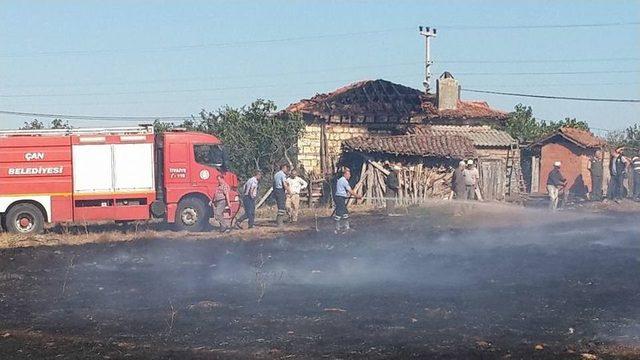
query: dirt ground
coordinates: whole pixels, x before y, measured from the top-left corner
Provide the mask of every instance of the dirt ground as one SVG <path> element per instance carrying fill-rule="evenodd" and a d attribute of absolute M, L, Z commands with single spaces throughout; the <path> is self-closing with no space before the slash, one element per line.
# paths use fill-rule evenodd
<path fill-rule="evenodd" d="M 309 210 L 301 223 L 281 233 L 268 224 L 254 231 L 235 231 L 229 235 L 173 233 L 154 226 L 135 225 L 114 229 L 111 225 L 57 228 L 52 233 L 32 238 L 0 237 L 4 249 L 0 250 L 0 359 L 226 359 L 363 358 L 488 359 L 640 359 L 640 211 L 631 204 L 604 208 L 587 206 L 555 213 L 506 205 L 436 203 L 389 217 L 375 211 L 355 212 L 352 222 L 356 232 L 334 236 L 331 221 L 324 212 L 316 218 Z"/>

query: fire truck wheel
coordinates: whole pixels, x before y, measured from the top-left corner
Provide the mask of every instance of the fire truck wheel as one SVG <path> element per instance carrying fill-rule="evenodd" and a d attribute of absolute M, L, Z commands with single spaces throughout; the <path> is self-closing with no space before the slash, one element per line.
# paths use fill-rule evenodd
<path fill-rule="evenodd" d="M 200 199 L 193 197 L 189 197 L 180 201 L 178 205 L 175 224 L 176 230 L 181 231 L 201 232 L 204 231 L 209 223 L 209 209 L 205 202 Z"/>
<path fill-rule="evenodd" d="M 26 203 L 13 205 L 6 213 L 4 221 L 6 228 L 8 232 L 23 234 L 42 233 L 44 229 L 44 218 L 43 214 L 39 208 L 32 204 Z"/>

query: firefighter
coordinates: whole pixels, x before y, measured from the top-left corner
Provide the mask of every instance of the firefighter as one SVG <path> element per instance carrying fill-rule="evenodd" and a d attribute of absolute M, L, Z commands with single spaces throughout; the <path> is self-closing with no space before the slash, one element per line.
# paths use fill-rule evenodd
<path fill-rule="evenodd" d="M 230 187 L 227 183 L 224 178 L 224 173 L 218 173 L 217 177 L 218 185 L 216 189 L 211 203 L 213 208 L 214 215 L 214 219 L 220 223 L 220 231 L 225 233 L 230 231 L 230 223 L 229 219 L 225 219 L 224 212 L 230 210 L 229 204 L 231 203 L 229 197 Z"/>
<path fill-rule="evenodd" d="M 289 171 L 289 164 L 284 164 L 280 166 L 280 170 L 274 175 L 273 191 L 277 206 L 277 210 L 276 223 L 278 227 L 282 226 L 284 222 L 284 218 L 286 214 L 286 193 L 288 189 L 288 184 L 286 183 L 287 175 Z"/>
<path fill-rule="evenodd" d="M 242 227 L 241 223 L 246 219 L 248 220 L 248 228 L 250 229 L 254 227 L 255 223 L 255 212 L 256 200 L 258 193 L 259 182 L 262 176 L 262 172 L 258 169 L 254 174 L 254 176 L 248 179 L 243 188 L 242 201 L 243 206 L 244 210 L 244 214 L 236 220 L 236 225 L 240 230 Z"/>
<path fill-rule="evenodd" d="M 349 180 L 351 176 L 350 169 L 345 167 L 343 170 L 343 175 L 338 179 L 334 196 L 335 208 L 335 213 L 334 217 L 335 223 L 335 235 L 343 231 L 345 232 L 350 230 L 349 217 L 349 213 L 347 209 L 347 199 L 351 196 L 357 199 L 362 197 L 353 191 L 349 183 Z"/>

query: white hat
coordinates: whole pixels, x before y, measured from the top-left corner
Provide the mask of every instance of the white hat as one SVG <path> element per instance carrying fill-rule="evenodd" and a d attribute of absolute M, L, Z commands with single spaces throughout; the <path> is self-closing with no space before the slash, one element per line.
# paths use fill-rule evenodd
<path fill-rule="evenodd" d="M 473 160 L 469 159 L 467 162 L 467 165 L 473 165 L 474 164 Z"/>
<path fill-rule="evenodd" d="M 556 161 L 555 163 L 554 161 L 554 165 L 555 167 L 559 167 L 561 166 L 561 162 L 560 161 Z"/>
<path fill-rule="evenodd" d="M 462 159 L 459 163 L 459 165 L 464 165 L 467 163 L 463 160 Z"/>

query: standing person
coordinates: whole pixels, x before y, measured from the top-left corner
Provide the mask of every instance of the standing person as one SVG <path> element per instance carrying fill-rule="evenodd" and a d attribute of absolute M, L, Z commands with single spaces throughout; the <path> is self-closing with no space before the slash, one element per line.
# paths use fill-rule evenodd
<path fill-rule="evenodd" d="M 603 197 L 603 166 L 602 151 L 596 150 L 595 154 L 590 158 L 589 163 L 589 169 L 591 176 L 591 190 L 590 199 L 594 201 L 601 201 Z"/>
<path fill-rule="evenodd" d="M 462 160 L 458 163 L 458 167 L 454 171 L 451 186 L 457 200 L 461 200 L 464 199 L 466 192 L 466 187 L 464 175 L 465 166 L 466 162 Z"/>
<path fill-rule="evenodd" d="M 300 192 L 307 188 L 308 184 L 305 180 L 298 176 L 298 173 L 296 169 L 292 169 L 290 173 L 290 177 L 286 179 L 287 189 L 286 204 L 286 208 L 290 218 L 290 222 L 297 222 L 300 206 Z"/>
<path fill-rule="evenodd" d="M 336 223 L 335 228 L 335 233 L 337 234 L 341 232 L 350 230 L 349 217 L 349 213 L 346 206 L 347 200 L 350 195 L 358 199 L 362 197 L 353 191 L 349 183 L 351 175 L 349 168 L 344 168 L 343 172 L 343 176 L 338 179 L 334 196 L 335 208 L 335 212 L 334 219 Z"/>
<path fill-rule="evenodd" d="M 280 170 L 274 175 L 274 181 L 273 188 L 275 199 L 276 199 L 277 209 L 276 223 L 278 227 L 282 226 L 284 222 L 284 217 L 286 214 L 286 195 L 287 185 L 286 181 L 289 170 L 289 164 L 284 164 L 280 166 Z"/>
<path fill-rule="evenodd" d="M 632 171 L 633 177 L 633 188 L 634 192 L 633 192 L 635 200 L 640 200 L 640 156 L 634 156 L 631 162 Z"/>
<path fill-rule="evenodd" d="M 610 166 L 611 183 L 612 189 L 611 194 L 613 199 L 616 200 L 622 199 L 624 196 L 624 180 L 626 173 L 626 169 L 628 161 L 623 154 L 623 148 L 619 147 L 612 152 L 612 156 L 610 162 Z"/>
<path fill-rule="evenodd" d="M 246 219 L 248 220 L 248 228 L 250 229 L 254 227 L 255 223 L 255 212 L 256 200 L 258 193 L 259 182 L 262 176 L 262 172 L 258 169 L 254 174 L 254 176 L 248 179 L 243 188 L 242 201 L 244 210 L 244 214 L 236 220 L 236 226 L 241 229 L 242 227 L 241 223 Z"/>
<path fill-rule="evenodd" d="M 229 225 L 230 219 L 226 219 L 224 215 L 225 211 L 229 210 L 230 198 L 229 200 L 230 187 L 224 178 L 224 174 L 220 172 L 217 176 L 218 184 L 211 202 L 213 209 L 214 215 L 214 219 L 220 223 L 220 232 L 230 232 Z"/>
<path fill-rule="evenodd" d="M 464 200 L 475 200 L 476 191 L 478 184 L 479 176 L 480 178 L 478 169 L 474 165 L 473 160 L 468 160 L 466 169 L 463 172 L 464 181 L 465 185 L 465 191 Z"/>
<path fill-rule="evenodd" d="M 560 161 L 556 161 L 553 168 L 548 175 L 547 182 L 547 189 L 549 194 L 550 200 L 550 210 L 556 210 L 558 206 L 559 198 L 559 193 L 560 189 L 564 187 L 566 183 L 566 180 L 563 176 L 560 171 L 561 163 Z"/>
<path fill-rule="evenodd" d="M 394 211 L 395 206 L 397 199 L 399 187 L 399 179 L 398 175 L 400 167 L 396 165 L 390 166 L 390 171 L 385 180 L 386 189 L 385 193 L 386 203 L 386 209 L 387 215 L 392 215 Z"/>

